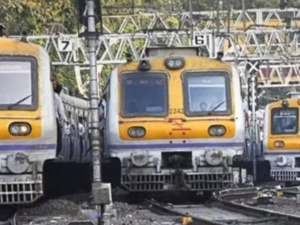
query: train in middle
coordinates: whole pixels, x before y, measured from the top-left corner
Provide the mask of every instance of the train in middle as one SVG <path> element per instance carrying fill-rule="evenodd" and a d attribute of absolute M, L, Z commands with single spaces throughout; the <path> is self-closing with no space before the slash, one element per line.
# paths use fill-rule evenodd
<path fill-rule="evenodd" d="M 235 164 L 240 161 L 244 152 L 245 128 L 244 116 L 242 104 L 240 78 L 235 65 L 218 60 L 199 56 L 198 48 L 148 48 L 146 52 L 146 58 L 138 61 L 130 61 L 113 69 L 103 93 L 107 103 L 107 115 L 104 142 L 105 156 L 113 160 L 115 166 L 113 172 L 121 174 L 119 179 L 122 186 L 132 193 L 142 192 L 184 191 L 191 192 L 213 192 L 229 187 L 245 178 L 246 173 Z"/>

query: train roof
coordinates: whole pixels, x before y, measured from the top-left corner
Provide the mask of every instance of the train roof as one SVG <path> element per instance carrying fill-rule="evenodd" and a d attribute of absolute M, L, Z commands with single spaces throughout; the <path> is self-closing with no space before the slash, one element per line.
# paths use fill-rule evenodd
<path fill-rule="evenodd" d="M 38 56 L 41 46 L 31 43 L 26 42 L 19 40 L 14 39 L 5 37 L 0 37 L 0 43 L 1 47 L 0 50 L 0 54 L 5 55 L 3 54 L 12 55 L 10 54 L 19 55 L 31 55 Z"/>
<path fill-rule="evenodd" d="M 200 56 L 201 51 L 200 50 L 198 47 L 147 47 L 145 51 L 145 55 L 147 58 L 152 57 L 168 57 L 172 55 L 189 56 Z"/>
<path fill-rule="evenodd" d="M 299 104 L 299 99 L 297 98 L 285 98 L 287 99 L 282 99 L 268 104 L 267 107 L 282 107 L 284 102 L 287 102 L 289 104 L 294 104 L 292 105 Z"/>
<path fill-rule="evenodd" d="M 231 63 L 225 62 L 219 60 L 201 56 L 184 56 L 185 63 L 183 68 L 177 70 L 195 70 L 199 71 L 210 70 L 220 70 L 229 71 L 231 72 L 233 68 Z M 165 65 L 165 61 L 166 61 L 168 57 L 165 57 L 162 56 L 158 57 L 154 57 L 146 58 L 142 60 L 130 61 L 132 62 L 125 63 L 116 67 L 119 73 L 127 71 L 138 71 L 139 64 L 144 60 L 149 60 L 149 62 L 151 66 L 151 70 L 148 71 L 154 70 L 161 71 L 164 67 L 167 71 L 168 70 Z M 174 58 L 177 56 L 181 57 L 183 56 L 177 55 L 173 55 L 172 58 Z"/>

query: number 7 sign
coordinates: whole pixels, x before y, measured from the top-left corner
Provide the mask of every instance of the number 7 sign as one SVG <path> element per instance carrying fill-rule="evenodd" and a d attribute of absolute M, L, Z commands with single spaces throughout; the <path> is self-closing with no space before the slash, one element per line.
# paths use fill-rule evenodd
<path fill-rule="evenodd" d="M 59 38 L 58 41 L 58 47 L 59 51 L 64 52 L 71 52 L 73 47 L 73 44 L 71 40 L 67 38 Z"/>

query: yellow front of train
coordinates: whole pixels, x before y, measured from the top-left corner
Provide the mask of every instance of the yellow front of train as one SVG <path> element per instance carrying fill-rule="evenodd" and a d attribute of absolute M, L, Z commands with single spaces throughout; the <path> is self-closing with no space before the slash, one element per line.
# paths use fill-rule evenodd
<path fill-rule="evenodd" d="M 300 141 L 299 125 L 300 127 L 299 114 L 300 102 L 299 98 L 288 99 L 282 100 L 272 103 L 267 106 L 265 111 L 264 128 L 264 159 L 270 162 L 271 170 L 271 177 L 278 181 L 291 182 L 300 180 Z"/>
<path fill-rule="evenodd" d="M 111 157 L 120 159 L 121 165 L 121 184 L 131 192 L 158 191 L 216 191 L 227 187 L 233 184 L 238 175 L 238 170 L 233 167 L 235 161 L 240 160 L 244 147 L 244 120 L 239 79 L 237 72 L 231 64 L 194 55 L 187 50 L 187 54 L 181 51 L 178 55 L 172 51 L 163 57 L 159 56 L 150 57 L 146 60 L 128 63 L 120 66 L 112 72 L 106 93 L 108 100 L 107 144 Z"/>
<path fill-rule="evenodd" d="M 50 60 L 46 51 L 37 45 L 7 38 L 0 38 L 0 205 L 32 203 L 43 195 L 43 165 L 46 160 L 55 157 L 56 149 L 56 127 L 53 100 L 53 92 L 50 80 Z"/>

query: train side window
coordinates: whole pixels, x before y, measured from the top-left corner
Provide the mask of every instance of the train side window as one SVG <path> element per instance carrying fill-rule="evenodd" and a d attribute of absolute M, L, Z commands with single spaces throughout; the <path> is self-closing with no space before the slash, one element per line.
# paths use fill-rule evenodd
<path fill-rule="evenodd" d="M 274 135 L 283 135 L 296 134 L 298 133 L 298 129 L 299 109 L 297 108 L 273 108 L 271 112 L 271 134 Z"/>

